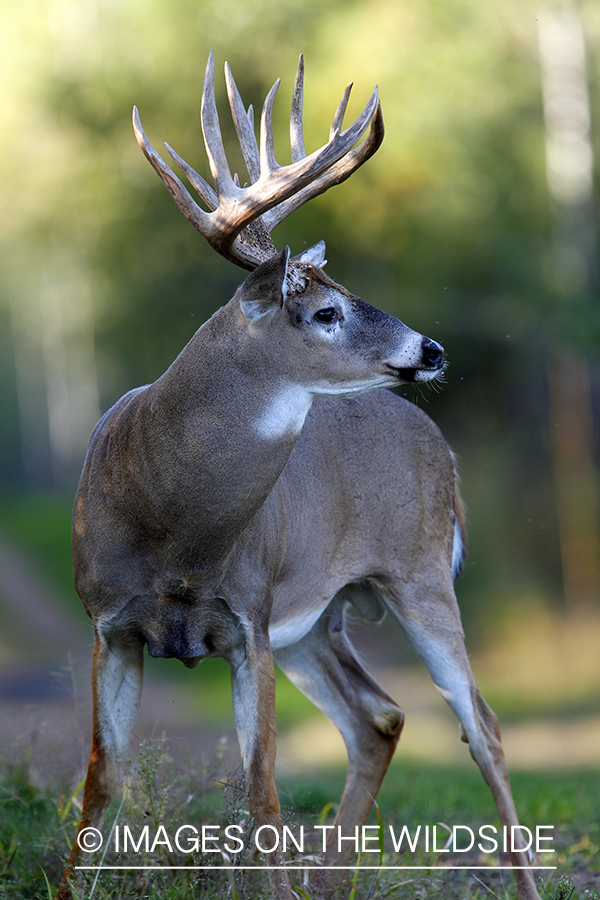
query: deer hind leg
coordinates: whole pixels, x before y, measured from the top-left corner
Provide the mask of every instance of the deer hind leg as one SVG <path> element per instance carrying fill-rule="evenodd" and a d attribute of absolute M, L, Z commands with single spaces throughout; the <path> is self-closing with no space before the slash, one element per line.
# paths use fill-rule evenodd
<path fill-rule="evenodd" d="M 295 644 L 275 652 L 275 659 L 286 675 L 336 726 L 344 739 L 348 754 L 348 768 L 344 792 L 329 837 L 324 860 L 326 864 L 344 864 L 354 852 L 354 842 L 343 841 L 341 854 L 338 847 L 338 836 L 354 836 L 356 827 L 365 823 L 394 753 L 404 722 L 404 714 L 395 702 L 363 667 L 349 641 L 344 628 L 344 594 L 336 598 L 306 636 Z M 318 872 L 313 881 L 319 883 Z"/>
<path fill-rule="evenodd" d="M 519 824 L 510 786 L 507 766 L 503 751 L 497 718 L 484 700 L 475 682 L 466 651 L 459 610 L 452 586 L 433 589 L 429 586 L 419 592 L 412 581 L 410 595 L 404 583 L 395 600 L 388 592 L 388 608 L 405 632 L 412 646 L 424 661 L 439 692 L 456 714 L 460 722 L 462 739 L 468 743 L 470 751 L 492 793 L 501 823 L 509 828 Z M 512 866 L 528 868 L 514 870 L 520 900 L 540 900 L 530 866 L 531 859 L 527 852 L 517 850 L 511 854 Z M 515 831 L 515 843 L 519 842 L 520 832 Z"/>
<path fill-rule="evenodd" d="M 143 673 L 143 644 L 138 640 L 120 643 L 108 641 L 97 631 L 94 648 L 92 675 L 93 701 L 93 726 L 92 747 L 85 784 L 83 804 L 79 828 L 57 895 L 57 900 L 70 900 L 69 882 L 73 877 L 80 854 L 78 838 L 87 827 L 100 828 L 107 809 L 120 785 L 122 774 L 122 765 L 137 718 L 141 696 Z"/>

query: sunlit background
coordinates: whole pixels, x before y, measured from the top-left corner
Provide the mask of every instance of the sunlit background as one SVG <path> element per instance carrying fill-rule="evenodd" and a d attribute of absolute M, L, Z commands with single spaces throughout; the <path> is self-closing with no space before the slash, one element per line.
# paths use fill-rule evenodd
<path fill-rule="evenodd" d="M 598 160 L 600 7 L 594 2 L 531 3 L 525 0 L 303 0 L 27 0 L 4 5 L 0 45 L 2 83 L 0 269 L 0 724 L 2 754 L 29 749 L 41 774 L 53 753 L 72 755 L 82 768 L 88 748 L 90 625 L 71 584 L 69 543 L 70 507 L 91 427 L 124 391 L 158 377 L 206 317 L 227 300 L 244 274 L 209 248 L 183 217 L 137 147 L 130 123 L 134 102 L 154 146 L 166 140 L 199 171 L 208 175 L 199 124 L 199 98 L 208 51 L 215 48 L 218 102 L 232 168 L 242 168 L 228 115 L 222 66 L 228 59 L 245 102 L 259 107 L 277 75 L 283 79 L 274 110 L 278 162 L 290 162 L 287 119 L 298 53 L 306 59 L 305 131 L 309 151 L 325 142 L 336 105 L 348 80 L 356 82 L 348 116 L 356 115 L 378 83 L 387 133 L 381 151 L 351 179 L 299 211 L 273 234 L 278 248 L 289 242 L 293 252 L 325 238 L 331 277 L 444 344 L 451 364 L 442 390 L 403 391 L 437 421 L 458 456 L 469 518 L 470 557 L 458 589 L 474 672 L 501 721 L 512 768 L 597 766 L 600 756 L 600 504 L 599 499 L 600 335 L 594 159 Z M 471 764 L 455 723 L 400 635 L 387 628 L 356 635 L 364 654 L 408 714 L 398 759 Z M 194 672 L 160 661 L 150 666 L 141 729 L 189 737 L 201 749 L 232 731 L 227 673 L 209 660 Z M 307 745 L 324 762 L 342 760 L 344 748 L 332 728 L 280 680 L 280 766 L 290 771 L 302 765 Z"/>

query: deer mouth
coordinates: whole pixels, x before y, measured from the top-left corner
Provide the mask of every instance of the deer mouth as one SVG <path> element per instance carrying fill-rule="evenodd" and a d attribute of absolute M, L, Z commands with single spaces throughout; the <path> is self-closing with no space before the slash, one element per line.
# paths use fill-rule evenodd
<path fill-rule="evenodd" d="M 410 368 L 396 368 L 388 365 L 389 370 L 394 373 L 399 382 L 406 383 L 422 383 L 431 381 L 440 376 L 444 369 L 444 365 L 434 368 L 422 368 L 418 367 Z"/>
<path fill-rule="evenodd" d="M 412 367 L 396 367 L 386 363 L 386 368 L 391 372 L 398 381 L 404 383 L 426 383 L 442 376 L 446 368 L 446 361 L 445 356 L 443 352 L 439 363 L 432 365 L 424 365 Z"/>

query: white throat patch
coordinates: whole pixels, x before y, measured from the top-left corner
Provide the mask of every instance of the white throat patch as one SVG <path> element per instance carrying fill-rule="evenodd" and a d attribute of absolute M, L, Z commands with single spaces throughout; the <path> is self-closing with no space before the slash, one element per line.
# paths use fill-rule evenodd
<path fill-rule="evenodd" d="M 313 398 L 313 394 L 299 385 L 289 385 L 278 390 L 267 401 L 258 419 L 253 422 L 254 431 L 263 439 L 272 440 L 289 435 L 299 434 L 302 428 Z"/>

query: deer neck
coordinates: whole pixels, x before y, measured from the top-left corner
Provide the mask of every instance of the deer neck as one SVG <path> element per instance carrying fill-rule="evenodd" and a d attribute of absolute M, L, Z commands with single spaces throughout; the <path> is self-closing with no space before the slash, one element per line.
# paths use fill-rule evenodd
<path fill-rule="evenodd" d="M 272 349 L 250 335 L 243 325 L 241 313 L 233 302 L 220 310 L 201 328 L 162 378 L 152 386 L 151 408 L 164 422 L 161 457 L 170 463 L 162 478 L 177 490 L 177 529 L 187 531 L 182 542 L 192 549 L 197 559 L 223 558 L 266 500 L 288 460 L 300 432 L 312 400 L 312 394 L 273 369 Z"/>

